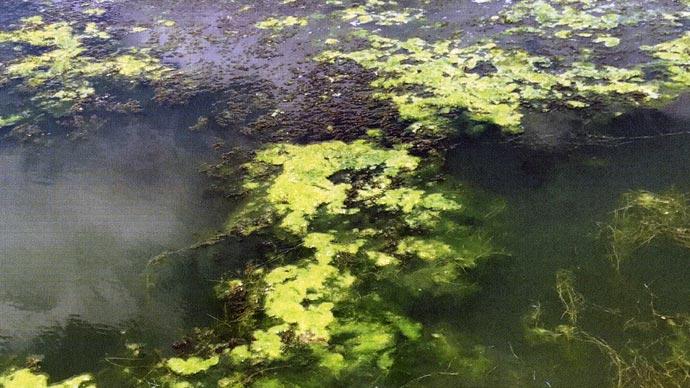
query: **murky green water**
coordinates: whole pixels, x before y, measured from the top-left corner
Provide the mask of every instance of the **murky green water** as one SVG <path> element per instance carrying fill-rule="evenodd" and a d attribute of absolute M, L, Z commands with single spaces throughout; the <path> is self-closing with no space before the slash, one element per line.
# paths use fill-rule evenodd
<path fill-rule="evenodd" d="M 610 368 L 608 359 L 595 351 L 587 355 L 585 359 L 526 344 L 521 321 L 531 306 L 542 305 L 552 323 L 561 321 L 562 308 L 555 291 L 557 270 L 565 268 L 572 269 L 577 276 L 577 287 L 592 304 L 617 310 L 621 313 L 635 311 L 642 316 L 649 313 L 650 294 L 654 292 L 656 308 L 660 311 L 684 311 L 688 310 L 687 265 L 688 252 L 669 243 L 639 253 L 617 275 L 612 269 L 607 256 L 608 242 L 605 236 L 605 228 L 624 193 L 636 190 L 661 192 L 674 188 L 683 192 L 690 188 L 689 169 L 690 138 L 686 135 L 630 140 L 622 139 L 609 146 L 587 146 L 567 152 L 533 151 L 507 144 L 481 140 L 456 148 L 445 167 L 455 175 L 506 199 L 506 210 L 496 219 L 494 239 L 506 250 L 507 256 L 480 271 L 481 291 L 473 297 L 469 307 L 473 313 L 454 314 L 458 327 L 468 328 L 512 362 L 533 371 L 532 386 L 606 386 Z M 623 344 L 635 334 L 620 330 L 617 314 L 596 312 L 594 320 L 584 323 L 612 343 Z M 630 134 L 650 130 L 636 117 L 606 130 L 612 131 L 623 129 Z M 655 131 L 675 132 L 676 128 L 687 127 L 688 122 L 667 125 L 665 130 L 653 125 Z"/>
<path fill-rule="evenodd" d="M 690 382 L 690 266 L 690 205 L 690 113 L 687 106 L 687 6 L 676 2 L 630 3 L 618 10 L 613 2 L 560 0 L 507 3 L 487 1 L 238 2 L 116 1 L 93 2 L 33 1 L 0 3 L 0 385 L 45 387 L 35 376 L 50 376 L 51 383 L 84 374 L 101 387 L 307 386 L 512 387 L 688 386 Z M 642 224 L 639 238 L 617 268 L 612 258 L 617 234 Z M 649 217 L 627 219 L 625 198 L 635 198 Z"/>

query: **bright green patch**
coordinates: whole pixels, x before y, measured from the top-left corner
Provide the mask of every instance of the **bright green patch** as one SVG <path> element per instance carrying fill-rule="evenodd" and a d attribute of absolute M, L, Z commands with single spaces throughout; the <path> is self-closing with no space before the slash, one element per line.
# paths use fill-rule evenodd
<path fill-rule="evenodd" d="M 22 80 L 25 85 L 34 91 L 33 101 L 41 108 L 59 116 L 69 111 L 73 105 L 95 94 L 92 79 L 101 77 L 114 76 L 129 78 L 144 78 L 150 80 L 161 79 L 169 70 L 164 67 L 155 59 L 143 52 L 134 50 L 127 54 L 116 54 L 101 58 L 95 58 L 88 55 L 88 49 L 83 42 L 84 37 L 95 37 L 108 40 L 109 34 L 98 29 L 96 23 L 87 23 L 81 36 L 70 23 L 60 22 L 49 24 L 37 23 L 38 19 L 25 19 L 24 24 L 17 30 L 0 33 L 0 43 L 14 43 L 46 48 L 45 52 L 35 55 L 28 55 L 9 62 L 4 72 L 8 77 Z"/>
<path fill-rule="evenodd" d="M 218 283 L 216 294 L 227 300 L 235 295 L 248 295 L 259 302 L 250 315 L 237 316 L 220 330 L 230 330 L 247 341 L 226 350 L 224 354 L 241 374 L 254 377 L 254 368 L 277 368 L 270 384 L 293 384 L 291 366 L 299 364 L 299 383 L 316 378 L 319 385 L 337 384 L 355 376 L 374 376 L 394 369 L 398 360 L 397 353 L 403 343 L 409 347 L 421 346 L 425 331 L 421 324 L 405 316 L 399 302 L 387 299 L 396 294 L 416 296 L 423 294 L 466 293 L 470 288 L 462 273 L 491 251 L 490 246 L 470 227 L 452 219 L 464 212 L 460 196 L 432 182 L 413 182 L 421 161 L 404 149 L 381 148 L 363 141 L 349 143 L 331 141 L 306 145 L 276 144 L 259 151 L 254 160 L 245 166 L 247 187 L 256 197 L 245 208 L 231 217 L 228 226 L 242 224 L 245 218 L 254 219 L 266 213 L 272 214 L 263 228 L 243 229 L 242 235 L 261 234 L 277 243 L 295 246 L 273 257 L 267 268 L 254 269 L 243 278 Z M 262 384 L 268 380 L 245 377 Z M 398 241 L 407 245 L 404 249 L 395 246 Z"/>
<path fill-rule="evenodd" d="M 341 19 L 353 25 L 365 25 L 370 23 L 385 26 L 406 24 L 411 21 L 419 19 L 423 17 L 423 11 L 420 9 L 406 8 L 401 8 L 395 1 L 367 0 L 363 5 L 356 5 L 341 11 Z"/>
<path fill-rule="evenodd" d="M 345 209 L 344 202 L 352 184 L 346 183 L 335 183 L 328 179 L 338 171 L 371 169 L 380 166 L 382 167 L 381 179 L 396 175 L 403 171 L 415 169 L 419 159 L 408 155 L 405 150 L 382 150 L 362 141 L 350 144 L 335 142 L 304 146 L 284 145 L 274 147 L 258 154 L 256 160 L 260 162 L 282 167 L 282 173 L 276 177 L 267 192 L 267 198 L 279 213 L 284 216 L 280 226 L 291 232 L 298 234 L 306 233 L 309 221 L 316 213 L 319 208 L 324 207 L 328 212 L 336 214 L 346 214 L 357 209 Z"/>
<path fill-rule="evenodd" d="M 454 42 L 446 41 L 430 43 L 418 38 L 402 41 L 369 34 L 370 48 L 349 53 L 327 51 L 320 56 L 322 60 L 350 59 L 369 69 L 375 70 L 381 75 L 372 85 L 381 89 L 380 97 L 391 99 L 398 107 L 402 118 L 416 122 L 413 127 L 445 131 L 450 124 L 448 114 L 465 110 L 471 120 L 492 123 L 509 132 L 521 132 L 523 109 L 541 110 L 553 105 L 579 98 L 590 100 L 616 98 L 632 103 L 658 98 L 657 85 L 645 83 L 640 71 L 576 62 L 571 67 L 558 71 L 553 71 L 551 58 L 532 56 L 521 50 L 506 50 L 490 42 L 464 47 Z M 573 109 L 577 106 L 565 104 Z"/>
<path fill-rule="evenodd" d="M 595 43 L 602 43 L 604 46 L 609 47 L 615 47 L 619 45 L 620 44 L 620 40 L 619 38 L 608 35 L 601 35 L 594 40 Z"/>
<path fill-rule="evenodd" d="M 96 388 L 95 384 L 90 383 L 93 379 L 91 375 L 86 374 L 74 377 L 55 384 L 48 384 L 48 376 L 41 374 L 37 374 L 28 369 L 20 369 L 18 370 L 10 371 L 5 374 L 0 376 L 0 386 L 7 388 Z"/>
<path fill-rule="evenodd" d="M 661 64 L 669 74 L 671 83 L 667 86 L 674 89 L 690 87 L 690 33 L 686 33 L 677 39 L 661 43 L 655 46 L 645 46 L 641 48 L 651 54 L 651 55 L 660 60 Z"/>
<path fill-rule="evenodd" d="M 262 21 L 256 24 L 256 27 L 260 29 L 268 29 L 276 31 L 279 31 L 289 27 L 297 27 L 295 26 L 303 27 L 308 25 L 308 19 L 304 17 L 287 16 L 283 18 L 278 18 L 272 17 Z"/>
<path fill-rule="evenodd" d="M 198 357 L 191 357 L 186 360 L 179 358 L 171 358 L 166 361 L 166 366 L 175 373 L 181 375 L 193 375 L 207 370 L 219 362 L 218 356 L 207 359 L 203 359 Z"/>
<path fill-rule="evenodd" d="M 19 122 L 24 118 L 23 115 L 17 114 L 13 115 L 7 116 L 6 117 L 0 116 L 0 127 L 11 126 Z"/>
<path fill-rule="evenodd" d="M 82 12 L 87 15 L 92 16 L 101 16 L 105 14 L 106 10 L 102 8 L 88 8 L 82 11 Z"/>

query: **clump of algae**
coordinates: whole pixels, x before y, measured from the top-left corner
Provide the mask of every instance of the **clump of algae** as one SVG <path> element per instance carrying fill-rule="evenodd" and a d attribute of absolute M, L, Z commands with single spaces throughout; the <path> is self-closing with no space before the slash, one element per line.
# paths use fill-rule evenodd
<path fill-rule="evenodd" d="M 395 1 L 368 0 L 363 4 L 357 4 L 347 8 L 339 13 L 342 20 L 346 21 L 355 26 L 361 25 L 374 24 L 382 26 L 402 25 L 423 17 L 424 13 L 421 9 L 402 7 Z"/>
<path fill-rule="evenodd" d="M 690 86 L 690 33 L 686 32 L 681 37 L 652 46 L 643 46 L 642 49 L 646 51 L 659 60 L 659 64 L 669 75 L 669 80 L 667 87 L 673 89 L 682 89 Z"/>
<path fill-rule="evenodd" d="M 91 388 L 95 387 L 92 376 L 88 374 L 73 377 L 58 383 L 50 384 L 48 375 L 35 373 L 29 369 L 25 368 L 21 369 L 7 371 L 0 376 L 0 386 L 7 388 Z"/>
<path fill-rule="evenodd" d="M 623 195 L 621 207 L 613 212 L 613 221 L 605 228 L 610 239 L 610 257 L 616 268 L 620 268 L 621 263 L 628 258 L 636 250 L 659 238 L 668 238 L 686 247 L 690 247 L 690 210 L 688 200 L 684 194 L 674 191 L 657 194 L 646 191 L 634 191 Z"/>
<path fill-rule="evenodd" d="M 197 372 L 196 366 L 211 357 L 195 359 L 189 374 L 184 359 L 174 359 L 174 366 L 184 367 L 173 375 L 163 374 L 161 380 L 187 382 L 214 380 L 224 370 L 231 368 L 238 374 L 222 383 L 263 384 L 265 379 L 257 378 L 257 370 L 277 368 L 272 375 L 276 383 L 287 384 L 293 382 L 311 386 L 310 379 L 317 376 L 321 384 L 386 373 L 395 368 L 399 346 L 420 346 L 425 335 L 423 325 L 404 315 L 404 305 L 390 296 L 398 293 L 439 295 L 444 293 L 466 292 L 469 283 L 462 274 L 493 249 L 467 222 L 461 196 L 433 182 L 419 180 L 420 159 L 403 148 L 382 148 L 366 141 L 330 142 L 304 145 L 277 144 L 267 147 L 245 166 L 247 173 L 245 187 L 254 195 L 244 208 L 229 218 L 228 227 L 246 237 L 257 234 L 295 247 L 272 258 L 272 264 L 251 269 L 244 277 L 220 282 L 215 291 L 225 300 L 253 300 L 253 308 L 238 307 L 242 313 L 230 313 L 222 328 L 233 333 L 235 345 L 210 348 L 223 350 L 216 367 Z M 243 220 L 266 212 L 273 213 L 266 223 L 248 229 L 243 227 Z M 205 355 L 210 349 L 202 347 L 197 351 Z M 441 346 L 444 342 L 435 340 L 432 347 Z"/>
<path fill-rule="evenodd" d="M 283 18 L 277 18 L 273 17 L 269 18 L 257 23 L 256 27 L 260 29 L 265 29 L 269 30 L 280 31 L 286 28 L 291 27 L 303 27 L 308 25 L 308 19 L 304 17 L 287 16 Z"/>
<path fill-rule="evenodd" d="M 32 100 L 39 108 L 57 116 L 65 114 L 76 104 L 94 95 L 95 91 L 92 80 L 105 77 L 113 77 L 127 79 L 160 80 L 170 71 L 143 50 L 133 50 L 127 53 L 110 54 L 100 58 L 90 56 L 85 40 L 95 38 L 105 41 L 111 37 L 108 33 L 99 29 L 96 23 L 87 23 L 83 29 L 78 29 L 71 23 L 65 22 L 45 23 L 40 15 L 23 19 L 21 26 L 16 30 L 0 31 L 0 44 L 13 44 L 24 45 L 42 49 L 39 54 L 27 54 L 11 61 L 4 67 L 3 72 L 7 78 L 21 80 L 23 84 L 32 94 Z"/>
<path fill-rule="evenodd" d="M 372 84 L 379 91 L 378 96 L 392 101 L 398 107 L 401 117 L 412 122 L 411 129 L 448 133 L 460 115 L 475 121 L 470 131 L 475 132 L 483 129 L 487 124 L 499 126 L 507 133 L 520 133 L 523 129 L 522 117 L 526 112 L 583 109 L 604 104 L 617 106 L 613 114 L 623 107 L 632 107 L 647 104 L 655 105 L 678 96 L 681 89 L 687 87 L 687 38 L 683 37 L 640 49 L 650 53 L 655 59 L 623 67 L 599 64 L 611 50 L 622 44 L 621 27 L 652 23 L 672 27 L 684 13 L 668 14 L 635 7 L 624 14 L 616 12 L 615 3 L 605 0 L 577 1 L 555 0 L 524 0 L 511 3 L 496 15 L 485 20 L 484 24 L 508 28 L 493 39 L 489 36 L 474 43 L 465 43 L 457 37 L 441 40 L 417 37 L 402 39 L 385 35 L 385 31 L 357 29 L 351 35 L 368 41 L 368 47 L 351 50 L 327 50 L 318 57 L 321 61 L 351 60 L 378 75 Z M 508 34 L 538 34 L 541 43 L 568 39 L 576 50 L 569 54 L 562 44 L 554 51 L 525 49 L 505 39 Z M 359 16 L 371 23 L 382 12 L 377 8 L 387 2 L 378 2 L 366 13 L 364 4 L 350 10 L 349 18 L 355 22 Z M 661 68 L 666 75 L 661 77 L 647 77 L 654 68 Z"/>
<path fill-rule="evenodd" d="M 326 51 L 320 56 L 322 60 L 331 61 L 341 58 L 355 61 L 367 69 L 375 70 L 380 76 L 371 84 L 380 89 L 379 96 L 393 101 L 398 107 L 402 118 L 415 122 L 415 126 L 437 130 L 448 130 L 450 113 L 464 110 L 471 120 L 498 125 L 506 132 L 515 133 L 522 131 L 523 110 L 545 110 L 557 107 L 581 108 L 589 106 L 591 102 L 608 98 L 617 98 L 632 104 L 657 99 L 659 95 L 658 84 L 644 82 L 642 70 L 600 66 L 585 62 L 576 62 L 557 70 L 553 58 L 532 55 L 521 49 L 505 49 L 490 40 L 465 47 L 454 41 L 428 42 L 417 37 L 403 41 L 365 33 L 372 47 L 352 52 Z"/>

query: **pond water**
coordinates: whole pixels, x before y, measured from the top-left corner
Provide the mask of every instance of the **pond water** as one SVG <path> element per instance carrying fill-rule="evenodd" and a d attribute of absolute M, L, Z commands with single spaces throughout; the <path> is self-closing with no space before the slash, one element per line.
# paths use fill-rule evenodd
<path fill-rule="evenodd" d="M 687 5 L 672 1 L 630 2 L 617 11 L 613 1 L 327 1 L 222 1 L 74 1 L 11 1 L 0 5 L 0 385 L 48 387 L 19 377 L 49 376 L 52 383 L 83 374 L 103 387 L 288 387 L 297 386 L 514 387 L 688 386 L 690 379 L 690 266 L 690 201 L 690 127 Z M 625 258 L 615 250 L 634 237 Z"/>
<path fill-rule="evenodd" d="M 621 196 L 629 191 L 644 190 L 663 192 L 673 188 L 686 193 L 690 188 L 690 137 L 686 134 L 648 137 L 650 132 L 675 133 L 690 125 L 687 121 L 646 120 L 642 113 L 620 121 L 603 130 L 613 134 L 622 130 L 634 138 L 620 138 L 607 146 L 582 146 L 567 152 L 537 151 L 499 141 L 472 141 L 457 147 L 449 156 L 446 168 L 455 176 L 498 195 L 506 201 L 505 211 L 496 219 L 494 238 L 505 250 L 507 257 L 492 264 L 480 272 L 482 289 L 462 312 L 453 314 L 458 326 L 468 329 L 514 362 L 528 364 L 534 372 L 533 386 L 606 386 L 610 368 L 608 360 L 602 354 L 590 354 L 588 359 L 573 359 L 548 349 L 536 349 L 525 342 L 523 327 L 520 323 L 531 306 L 539 305 L 551 314 L 551 320 L 561 321 L 562 307 L 555 291 L 557 271 L 564 268 L 573 270 L 577 276 L 577 287 L 591 303 L 623 311 L 638 310 L 642 316 L 650 301 L 649 296 L 653 291 L 659 311 L 688 311 L 690 291 L 686 286 L 689 274 L 687 264 L 688 253 L 669 244 L 643 253 L 626 265 L 620 275 L 612 271 L 608 256 L 608 244 L 605 227 L 610 222 L 613 210 L 621 207 Z M 618 325 L 619 316 L 601 314 L 590 324 L 609 341 L 623 343 L 631 338 Z"/>
<path fill-rule="evenodd" d="M 217 160 L 211 144 L 219 138 L 190 134 L 182 114 L 162 110 L 143 120 L 136 118 L 120 119 L 100 127 L 97 135 L 77 142 L 59 140 L 49 147 L 8 145 L 0 150 L 0 196 L 2 271 L 0 282 L 2 354 L 45 354 L 46 367 L 60 376 L 67 377 L 82 370 L 96 367 L 104 355 L 121 347 L 125 340 L 142 336 L 155 343 L 171 343 L 193 325 L 207 320 L 193 313 L 198 309 L 170 294 L 153 301 L 146 293 L 143 273 L 149 260 L 163 251 L 182 248 L 221 225 L 232 203 L 208 194 L 209 181 L 199 172 L 203 163 Z"/>

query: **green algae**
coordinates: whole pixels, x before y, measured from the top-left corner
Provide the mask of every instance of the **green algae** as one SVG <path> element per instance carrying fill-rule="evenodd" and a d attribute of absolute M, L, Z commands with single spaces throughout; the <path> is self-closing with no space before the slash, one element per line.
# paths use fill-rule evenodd
<path fill-rule="evenodd" d="M 571 325 L 576 325 L 578 320 L 578 316 L 584 305 L 584 297 L 576 291 L 574 284 L 575 284 L 575 276 L 572 271 L 564 270 L 559 270 L 556 274 L 556 291 L 560 300 L 564 307 L 564 311 L 563 316 L 567 316 Z"/>
<path fill-rule="evenodd" d="M 170 370 L 179 375 L 193 375 L 205 371 L 219 363 L 219 358 L 216 356 L 205 360 L 198 357 L 191 357 L 185 360 L 180 358 L 171 358 L 166 361 L 166 365 Z"/>
<path fill-rule="evenodd" d="M 24 369 L 12 370 L 0 376 L 0 386 L 7 388 L 78 388 L 97 387 L 92 383 L 93 377 L 87 374 L 73 377 L 58 383 L 49 384 L 49 379 L 47 375 L 35 373 L 29 369 Z"/>
<path fill-rule="evenodd" d="M 216 294 L 228 301 L 238 295 L 257 295 L 258 304 L 249 314 L 235 315 L 221 327 L 243 338 L 245 343 L 225 348 L 218 365 L 230 364 L 238 375 L 223 382 L 229 384 L 233 381 L 259 386 L 267 379 L 252 377 L 263 368 L 275 369 L 270 384 L 313 386 L 388 373 L 395 369 L 399 347 L 417 347 L 428 334 L 420 323 L 405 315 L 403 306 L 390 297 L 398 291 L 412 295 L 466 294 L 471 287 L 463 274 L 493 250 L 474 229 L 458 221 L 466 216 L 461 195 L 418 177 L 421 161 L 403 148 L 383 148 L 364 141 L 345 142 L 331 141 L 305 145 L 276 144 L 259 151 L 252 162 L 245 165 L 246 177 L 245 186 L 254 196 L 244 209 L 231 216 L 228 225 L 241 224 L 244 218 L 255 218 L 257 213 L 273 213 L 265 225 L 242 231 L 243 236 L 260 235 L 295 247 L 273 258 L 271 265 L 250 270 L 245 277 L 221 282 L 216 287 Z M 193 378 L 217 382 L 221 366 Z M 396 249 L 395 240 L 409 242 L 409 250 Z M 443 244 L 444 248 L 422 248 L 425 244 Z M 245 325 L 238 320 L 250 320 L 251 324 Z M 199 348 L 202 355 L 209 349 Z M 315 384 L 307 383 L 317 376 Z"/>
<path fill-rule="evenodd" d="M 673 89 L 683 88 L 687 88 L 690 84 L 690 33 L 686 33 L 679 38 L 664 42 L 654 46 L 643 46 L 642 48 L 660 61 L 660 65 L 664 68 L 669 75 L 670 83 L 666 86 Z"/>
<path fill-rule="evenodd" d="M 586 301 L 583 295 L 576 291 L 574 285 L 574 274 L 567 270 L 559 270 L 557 274 L 556 291 L 564 307 L 562 318 L 567 317 L 568 323 L 549 328 L 543 326 L 541 309 L 537 308 L 525 317 L 527 337 L 536 344 L 553 344 L 562 346 L 565 353 L 582 352 L 581 357 L 591 348 L 598 350 L 610 363 L 611 371 L 610 386 L 619 388 L 626 387 L 649 387 L 684 386 L 690 374 L 690 356 L 688 345 L 690 341 L 690 318 L 684 314 L 661 314 L 654 308 L 654 294 L 648 307 L 638 306 L 636 311 L 622 313 L 623 309 L 603 307 Z M 595 310 L 607 312 L 614 315 L 621 320 L 618 334 L 624 335 L 624 341 L 615 343 L 605 338 L 611 333 L 600 336 L 593 331 L 584 329 L 585 321 L 591 324 L 592 314 Z M 584 345 L 584 348 L 573 348 L 574 344 Z M 648 310 L 642 315 L 640 309 Z M 637 333 L 638 337 L 629 332 Z"/>
<path fill-rule="evenodd" d="M 331 213 L 343 214 L 357 209 L 345 209 L 344 202 L 351 185 L 347 183 L 333 183 L 329 178 L 338 171 L 349 170 L 367 170 L 382 166 L 383 170 L 379 178 L 385 179 L 398 174 L 402 171 L 415 169 L 419 160 L 403 150 L 379 150 L 362 141 L 350 144 L 336 142 L 305 146 L 283 145 L 271 148 L 258 154 L 256 160 L 261 163 L 282 167 L 283 171 L 274 181 L 267 191 L 267 198 L 279 214 L 284 216 L 280 226 L 291 232 L 299 234 L 306 233 L 309 219 L 315 215 L 320 207 L 324 207 Z M 250 188 L 257 182 L 248 181 Z"/>
<path fill-rule="evenodd" d="M 603 231 L 610 240 L 610 257 L 616 268 L 620 268 L 621 263 L 630 257 L 632 253 L 641 247 L 647 245 L 660 238 L 668 238 L 683 246 L 690 247 L 690 205 L 686 196 L 681 193 L 673 191 L 658 194 L 646 191 L 636 191 L 624 194 L 621 202 L 622 206 L 614 211 L 613 220 Z"/>
<path fill-rule="evenodd" d="M 378 90 L 377 96 L 391 101 L 397 106 L 402 118 L 412 122 L 410 129 L 446 133 L 451 132 L 459 117 L 498 126 L 508 133 L 520 133 L 523 129 L 523 116 L 529 112 L 586 109 L 594 105 L 637 106 L 644 104 L 654 105 L 676 97 L 680 89 L 687 86 L 687 60 L 680 55 L 687 44 L 682 38 L 644 49 L 655 53 L 657 61 L 632 64 L 628 68 L 597 64 L 606 54 L 606 50 L 621 45 L 620 27 L 652 22 L 669 25 L 668 14 L 637 9 L 625 14 L 617 14 L 609 1 L 589 1 L 523 0 L 507 6 L 494 17 L 488 19 L 485 24 L 509 27 L 493 39 L 489 37 L 468 45 L 457 38 L 436 41 L 413 37 L 407 39 L 391 38 L 378 31 L 372 32 L 363 28 L 354 30 L 351 36 L 368 41 L 368 48 L 353 50 L 327 50 L 318 56 L 319 60 L 329 62 L 341 59 L 351 60 L 378 75 L 371 85 Z M 513 34 L 535 34 L 546 40 L 569 39 L 581 49 L 565 58 L 561 52 L 536 55 L 507 42 L 499 36 Z M 364 11 L 368 4 L 355 6 L 346 12 L 346 20 L 352 20 L 355 26 L 372 22 L 383 13 L 387 2 L 375 2 L 371 11 Z M 646 79 L 649 68 L 656 66 L 665 67 L 670 79 Z"/>
<path fill-rule="evenodd" d="M 393 1 L 371 0 L 367 0 L 364 4 L 352 6 L 340 12 L 341 19 L 355 26 L 373 24 L 384 26 L 401 25 L 422 18 L 424 14 L 421 9 L 407 8 L 408 7 L 401 8 L 397 2 Z M 394 8 L 392 9 L 384 9 L 386 8 Z"/>
<path fill-rule="evenodd" d="M 75 105 L 94 95 L 96 91 L 93 85 L 93 80 L 106 77 L 133 79 L 160 80 L 170 71 L 142 50 L 133 50 L 129 53 L 121 54 L 111 54 L 101 58 L 96 58 L 89 55 L 89 47 L 84 41 L 88 38 L 97 38 L 106 42 L 110 37 L 108 33 L 99 29 L 97 24 L 92 22 L 87 23 L 80 32 L 72 23 L 58 22 L 47 24 L 39 17 L 23 20 L 22 26 L 14 31 L 0 31 L 0 44 L 14 43 L 46 49 L 39 54 L 28 54 L 9 62 L 3 71 L 7 78 L 21 80 L 32 94 L 32 102 L 41 110 L 47 111 L 56 116 L 64 115 Z"/>
<path fill-rule="evenodd" d="M 620 39 L 616 37 L 608 35 L 601 35 L 594 40 L 595 43 L 602 43 L 604 46 L 609 47 L 615 47 L 619 45 L 620 43 Z"/>
<path fill-rule="evenodd" d="M 260 29 L 266 29 L 270 30 L 279 31 L 289 27 L 303 27 L 308 25 L 308 19 L 304 17 L 287 16 L 283 18 L 277 18 L 273 17 L 269 18 L 257 23 L 256 27 Z"/>
<path fill-rule="evenodd" d="M 685 386 L 690 376 L 690 318 L 684 310 L 678 310 L 676 302 L 667 303 L 664 296 L 656 292 L 654 283 L 625 276 L 620 267 L 637 249 L 662 239 L 686 249 L 690 247 L 688 236 L 688 201 L 685 195 L 674 190 L 658 193 L 639 190 L 622 194 L 620 208 L 614 210 L 611 223 L 605 226 L 604 233 L 611 247 L 609 256 L 616 266 L 610 272 L 611 292 L 618 295 L 609 301 L 610 305 L 601 305 L 599 301 L 590 301 L 584 294 L 577 290 L 575 273 L 571 270 L 560 270 L 556 272 L 555 290 L 563 310 L 560 320 L 549 325 L 540 304 L 534 305 L 532 311 L 525 316 L 525 334 L 528 340 L 535 345 L 543 346 L 547 344 L 560 347 L 566 357 L 588 357 L 590 350 L 597 350 L 610 364 L 610 387 L 650 387 Z M 634 301 L 631 307 L 625 303 L 627 299 Z M 679 289 L 674 288 L 670 291 L 674 293 Z"/>
<path fill-rule="evenodd" d="M 102 8 L 95 7 L 93 8 L 89 8 L 85 9 L 82 11 L 85 15 L 94 16 L 101 16 L 105 14 L 106 12 L 106 10 Z"/>
<path fill-rule="evenodd" d="M 393 101 L 398 107 L 402 118 L 415 122 L 413 128 L 424 127 L 438 131 L 447 131 L 450 124 L 449 114 L 463 109 L 472 120 L 494 124 L 513 134 L 522 131 L 523 110 L 547 110 L 559 105 L 569 108 L 580 108 L 590 105 L 579 100 L 591 102 L 606 99 L 619 99 L 632 104 L 653 100 L 659 97 L 658 85 L 646 83 L 640 70 L 601 66 L 585 62 L 577 62 L 555 71 L 552 58 L 531 55 L 522 50 L 504 49 L 490 41 L 465 47 L 450 41 L 427 42 L 418 38 L 401 41 L 372 34 L 367 34 L 371 47 L 363 50 L 350 52 L 326 51 L 321 56 L 321 60 L 332 61 L 339 58 L 349 59 L 380 74 L 372 85 L 382 90 L 379 96 Z M 485 73 L 474 71 L 479 65 L 493 69 Z"/>
<path fill-rule="evenodd" d="M 23 115 L 19 114 L 13 114 L 15 115 L 5 116 L 0 116 L 0 127 L 12 126 L 17 123 L 18 123 L 24 119 Z"/>
<path fill-rule="evenodd" d="M 568 31 L 574 31 L 611 30 L 616 28 L 624 22 L 629 22 L 626 17 L 613 12 L 608 12 L 597 9 L 596 4 L 562 4 L 563 2 L 554 1 L 550 2 L 542 0 L 522 0 L 499 15 L 506 23 L 525 23 L 530 19 L 535 21 L 538 26 L 538 30 L 547 29 L 567 28 Z"/>

